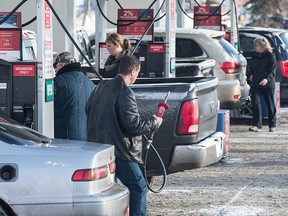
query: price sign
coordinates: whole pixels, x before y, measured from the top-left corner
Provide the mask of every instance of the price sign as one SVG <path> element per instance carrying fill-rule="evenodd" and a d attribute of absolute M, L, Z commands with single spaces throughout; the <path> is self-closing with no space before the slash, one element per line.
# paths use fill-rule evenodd
<path fill-rule="evenodd" d="M 129 39 L 139 40 L 148 28 L 151 23 L 153 19 L 153 9 L 145 10 L 147 9 L 118 9 L 118 22 L 117 33 L 124 35 Z M 143 38 L 144 41 L 152 41 L 153 37 L 153 27 L 152 25 L 146 34 Z"/>
<path fill-rule="evenodd" d="M 194 29 L 195 27 L 199 28 L 203 28 L 217 30 L 221 30 L 221 7 L 217 6 L 195 6 L 194 9 Z"/>

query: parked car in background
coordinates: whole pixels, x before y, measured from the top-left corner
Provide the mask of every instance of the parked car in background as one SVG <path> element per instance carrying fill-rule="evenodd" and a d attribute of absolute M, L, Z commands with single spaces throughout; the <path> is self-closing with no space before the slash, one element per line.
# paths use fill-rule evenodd
<path fill-rule="evenodd" d="M 129 203 L 129 191 L 125 186 L 115 183 L 115 165 L 114 146 L 106 144 L 88 143 L 89 142 L 55 139 L 51 139 L 29 128 L 13 123 L 14 121 L 0 115 L 0 215 L 3 216 L 44 216 L 59 215 L 63 216 L 82 215 L 125 215 L 127 211 Z"/>
<path fill-rule="evenodd" d="M 249 93 L 250 89 L 246 79 L 246 67 L 247 63 L 243 55 L 236 50 L 232 45 L 223 38 L 225 32 L 203 29 L 180 28 L 176 30 L 176 64 L 179 62 L 191 59 L 214 59 L 216 62 L 213 75 L 218 78 L 219 82 L 217 89 L 218 98 L 220 102 L 220 107 L 233 110 L 234 109 L 243 109 L 250 100 Z M 154 33 L 154 41 L 165 41 L 165 28 L 155 28 Z"/>
<path fill-rule="evenodd" d="M 282 104 L 288 103 L 288 31 L 281 29 L 270 28 L 250 27 L 243 28 L 239 28 L 239 40 L 240 50 L 246 59 L 247 61 L 247 74 L 249 74 L 249 64 L 252 57 L 255 51 L 254 49 L 253 40 L 257 37 L 263 36 L 263 37 L 267 38 L 271 45 L 276 58 L 277 63 L 276 68 L 276 82 L 280 82 L 280 100 Z"/>

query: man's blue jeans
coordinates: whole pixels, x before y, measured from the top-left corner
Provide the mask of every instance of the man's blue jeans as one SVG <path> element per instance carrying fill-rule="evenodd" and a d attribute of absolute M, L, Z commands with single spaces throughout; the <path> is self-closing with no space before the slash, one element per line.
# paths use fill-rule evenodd
<path fill-rule="evenodd" d="M 116 161 L 116 178 L 120 179 L 121 182 L 129 189 L 130 193 L 130 216 L 146 216 L 147 212 L 146 207 L 146 200 L 147 186 L 146 181 L 140 168 L 138 163 L 134 162 L 131 162 L 123 160 L 116 158 L 115 163 Z"/>

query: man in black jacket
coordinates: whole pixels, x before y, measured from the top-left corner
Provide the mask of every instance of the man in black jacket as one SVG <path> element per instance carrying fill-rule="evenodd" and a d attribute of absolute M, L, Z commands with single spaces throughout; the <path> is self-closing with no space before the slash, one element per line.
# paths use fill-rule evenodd
<path fill-rule="evenodd" d="M 86 119 L 87 119 L 85 111 L 85 105 L 91 93 L 95 87 L 94 83 L 81 71 L 81 67 L 80 63 L 75 61 L 75 60 L 69 52 L 62 52 L 57 56 L 53 65 L 56 75 L 54 79 L 55 96 L 54 101 L 54 134 L 55 138 L 69 139 L 74 140 L 81 140 L 85 141 L 87 133 L 86 130 L 87 123 Z"/>
<path fill-rule="evenodd" d="M 137 57 L 130 55 L 126 55 L 121 60 L 119 64 L 118 74 L 114 79 L 100 82 L 97 87 L 91 95 L 86 105 L 86 112 L 88 117 L 87 134 L 88 141 L 111 144 L 115 145 L 116 165 L 116 177 L 125 185 L 130 189 L 130 215 L 146 215 L 146 195 L 147 185 L 140 168 L 139 164 L 143 163 L 142 158 L 142 139 L 141 135 L 146 134 L 150 134 L 158 129 L 163 119 L 152 115 L 150 119 L 142 119 L 139 114 L 135 97 L 133 92 L 129 86 L 135 82 L 140 70 L 140 62 Z"/>

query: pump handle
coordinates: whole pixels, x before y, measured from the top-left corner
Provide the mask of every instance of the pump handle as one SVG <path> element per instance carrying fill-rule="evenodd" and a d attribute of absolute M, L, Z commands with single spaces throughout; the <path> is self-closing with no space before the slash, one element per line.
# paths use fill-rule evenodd
<path fill-rule="evenodd" d="M 169 109 L 170 108 L 168 104 L 167 103 L 168 98 L 170 94 L 170 91 L 168 91 L 165 98 L 164 102 L 160 102 L 158 105 L 158 108 L 156 114 L 157 117 L 161 117 L 162 118 L 163 114 L 164 116 L 165 111 Z"/>

